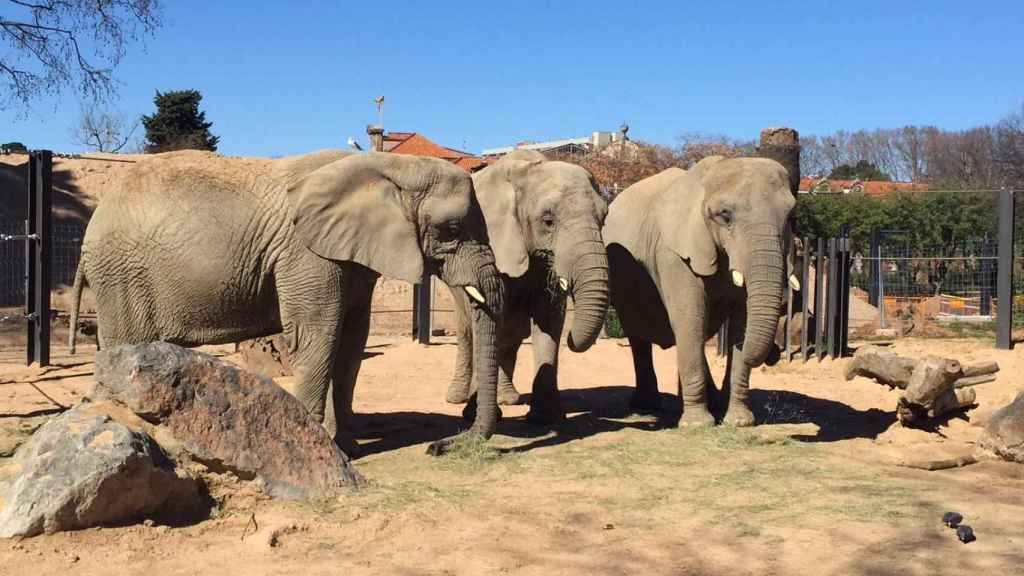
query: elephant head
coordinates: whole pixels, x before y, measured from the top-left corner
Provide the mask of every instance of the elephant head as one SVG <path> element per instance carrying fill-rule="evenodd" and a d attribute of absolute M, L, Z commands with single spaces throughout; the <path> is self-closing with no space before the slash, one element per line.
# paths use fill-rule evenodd
<path fill-rule="evenodd" d="M 560 299 L 566 294 L 571 294 L 576 308 L 568 339 L 569 349 L 578 352 L 586 351 L 595 341 L 603 325 L 608 304 L 608 264 L 600 233 L 607 211 L 607 205 L 597 192 L 593 178 L 584 168 L 564 162 L 548 161 L 541 153 L 517 150 L 472 176 L 485 217 L 498 270 L 510 277 L 520 277 L 530 268 L 530 274 L 538 274 L 545 279 L 549 293 Z"/>
<path fill-rule="evenodd" d="M 692 201 L 674 203 L 677 210 L 668 209 L 659 214 L 669 247 L 687 261 L 693 272 L 700 276 L 725 275 L 735 286 L 746 289 L 747 318 L 743 349 L 745 363 L 751 366 L 762 365 L 771 350 L 783 293 L 784 255 L 783 242 L 788 220 L 795 204 L 785 168 L 774 160 L 755 158 L 724 159 L 720 157 L 708 157 L 687 172 L 684 188 L 677 188 L 674 192 L 702 195 Z"/>
<path fill-rule="evenodd" d="M 424 272 L 437 274 L 448 286 L 464 288 L 474 305 L 474 376 L 481 384 L 478 394 L 478 411 L 473 430 L 487 438 L 493 433 L 497 419 L 496 394 L 497 369 L 496 354 L 496 324 L 504 311 L 504 288 L 497 272 L 484 221 L 469 174 L 441 159 L 383 153 L 353 155 L 319 168 L 289 188 L 287 194 L 293 210 L 292 225 L 299 241 L 320 257 L 336 261 L 354 262 L 387 276 L 414 283 L 421 281 Z"/>

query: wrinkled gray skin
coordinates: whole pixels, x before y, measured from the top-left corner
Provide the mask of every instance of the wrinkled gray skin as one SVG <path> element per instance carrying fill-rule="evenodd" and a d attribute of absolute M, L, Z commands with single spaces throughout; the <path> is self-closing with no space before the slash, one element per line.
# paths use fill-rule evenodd
<path fill-rule="evenodd" d="M 665 348 L 677 345 L 678 376 L 684 409 L 681 424 L 713 424 L 714 418 L 709 410 L 708 386 L 712 384 L 704 351 L 704 344 L 726 320 L 730 321 L 728 366 L 723 391 L 728 390 L 728 406 L 722 422 L 745 427 L 756 423 L 747 403 L 750 369 L 763 363 L 771 351 L 783 290 L 783 237 L 794 203 L 785 169 L 773 160 L 754 158 L 725 159 L 711 156 L 688 171 L 673 168 L 639 182 L 623 191 L 611 205 L 603 232 L 610 265 L 612 302 L 621 319 L 632 349 L 637 388 L 631 404 L 636 409 L 657 409 L 661 403 L 652 362 L 652 343 Z M 734 283 L 735 272 L 743 276 L 743 287 Z"/>
<path fill-rule="evenodd" d="M 488 438 L 496 425 L 496 321 L 502 316 L 504 293 L 469 175 L 443 160 L 390 154 L 351 155 L 328 151 L 278 160 L 233 159 L 197 152 L 161 154 L 137 164 L 118 187 L 105 194 L 87 227 L 75 289 L 72 326 L 76 325 L 81 286 L 88 284 L 96 294 L 100 345 L 104 346 L 160 340 L 187 346 L 233 342 L 283 332 L 290 344 L 297 384 L 296 397 L 326 426 L 346 453 L 357 451 L 350 425 L 353 390 L 368 333 L 371 296 L 379 274 L 416 283 L 427 270 L 454 287 L 475 287 L 485 298 L 471 313 L 477 338 L 473 351 L 480 407 L 472 432 Z M 431 448 L 442 452 L 450 443 L 444 440 Z"/>
<path fill-rule="evenodd" d="M 566 296 L 572 294 L 575 312 L 567 343 L 572 351 L 585 352 L 596 340 L 603 325 L 608 303 L 608 266 L 600 230 L 607 212 L 607 204 L 599 195 L 588 171 L 570 163 L 548 160 L 537 152 L 515 151 L 472 177 L 484 215 L 497 266 L 507 286 L 508 302 L 498 341 L 499 376 L 498 404 L 519 404 L 520 396 L 512 382 L 518 349 L 525 337 L 531 337 L 534 356 L 534 372 L 529 419 L 549 424 L 564 417 L 557 392 L 557 370 L 559 343 L 564 323 Z M 470 393 L 475 364 L 472 351 L 476 335 L 468 316 L 469 298 L 461 290 L 455 290 L 459 350 L 454 378 L 446 396 L 450 403 L 465 402 Z"/>

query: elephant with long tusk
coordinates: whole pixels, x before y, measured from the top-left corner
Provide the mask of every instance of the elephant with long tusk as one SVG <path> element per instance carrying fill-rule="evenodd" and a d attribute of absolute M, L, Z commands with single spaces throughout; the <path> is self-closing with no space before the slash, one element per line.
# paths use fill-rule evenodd
<path fill-rule="evenodd" d="M 776 351 L 774 337 L 783 294 L 788 222 L 795 203 L 784 166 L 772 160 L 757 158 L 724 159 L 710 156 L 686 172 L 674 167 L 630 186 L 613 201 L 603 231 L 610 266 L 612 301 L 631 344 L 637 387 L 631 403 L 635 409 L 656 410 L 662 404 L 652 361 L 652 344 L 677 347 L 678 376 L 683 405 L 682 425 L 714 423 L 709 404 L 710 373 L 704 351 L 705 342 L 728 320 L 729 351 L 726 383 L 728 405 L 723 422 L 739 426 L 754 425 L 754 417 L 746 403 L 751 369 L 767 361 Z M 789 287 L 799 291 L 799 281 L 790 274 Z"/>
<path fill-rule="evenodd" d="M 564 322 L 566 297 L 574 298 L 574 315 L 567 341 L 571 351 L 583 352 L 594 343 L 603 325 L 608 303 L 608 266 L 600 231 L 608 209 L 588 171 L 578 166 L 548 159 L 537 152 L 517 150 L 472 176 L 487 226 L 489 241 L 509 295 L 498 343 L 499 367 L 498 404 L 518 404 L 521 398 L 512 381 L 518 349 L 526 336 L 533 338 L 534 370 L 529 420 L 550 424 L 564 416 L 557 392 L 558 349 Z M 461 294 L 455 290 L 459 350 L 455 374 L 446 398 L 450 403 L 465 403 L 475 383 L 474 359 L 471 350 L 478 334 L 469 321 L 470 301 L 480 299 L 468 289 Z"/>
<path fill-rule="evenodd" d="M 371 296 L 380 274 L 417 283 L 427 271 L 472 295 L 477 304 L 469 315 L 476 337 L 471 352 L 480 408 L 470 433 L 489 438 L 496 426 L 496 337 L 504 306 L 504 290 L 469 174 L 440 159 L 378 153 L 351 155 L 333 150 L 274 160 L 227 158 L 197 151 L 153 155 L 132 166 L 120 185 L 105 193 L 86 230 L 75 287 L 72 326 L 76 325 L 81 290 L 87 283 L 96 294 L 99 336 L 102 346 L 160 340 L 187 346 L 231 342 L 283 332 L 290 345 L 298 399 L 349 454 L 358 449 L 351 429 L 352 397 L 369 329 Z M 431 449 L 443 453 L 451 442 L 439 440 Z"/>

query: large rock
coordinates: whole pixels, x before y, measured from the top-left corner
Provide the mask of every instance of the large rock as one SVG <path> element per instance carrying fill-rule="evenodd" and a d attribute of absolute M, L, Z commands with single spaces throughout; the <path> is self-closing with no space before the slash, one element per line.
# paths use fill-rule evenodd
<path fill-rule="evenodd" d="M 272 496 L 293 499 L 327 498 L 342 487 L 360 484 L 362 478 L 325 430 L 296 399 L 268 379 L 245 371 L 205 354 L 160 342 L 141 345 L 128 345 L 102 351 L 96 357 L 96 383 L 86 396 L 93 400 L 117 400 L 147 421 L 167 429 L 191 457 L 215 472 L 230 471 L 242 478 L 261 478 Z"/>
<path fill-rule="evenodd" d="M 163 517 L 172 523 L 208 510 L 205 500 L 193 479 L 178 476 L 173 465 L 154 440 L 141 429 L 134 429 L 114 419 L 104 405 L 82 404 L 43 425 L 18 451 L 12 461 L 0 470 L 0 537 L 23 537 L 102 525 L 127 523 L 146 517 Z"/>
<path fill-rule="evenodd" d="M 979 440 L 979 445 L 982 449 L 990 451 L 1003 459 L 1020 463 L 1024 463 L 1024 392 L 1020 392 L 1012 403 L 996 411 L 991 417 L 982 436 Z"/>

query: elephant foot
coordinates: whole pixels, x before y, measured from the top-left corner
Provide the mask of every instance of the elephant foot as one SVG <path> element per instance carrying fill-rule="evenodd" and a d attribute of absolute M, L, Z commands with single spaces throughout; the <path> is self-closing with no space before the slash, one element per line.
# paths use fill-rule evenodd
<path fill-rule="evenodd" d="M 652 393 L 636 390 L 631 398 L 629 405 L 631 411 L 643 413 L 657 412 L 661 410 L 661 399 L 660 394 L 656 391 Z"/>
<path fill-rule="evenodd" d="M 467 402 L 462 412 L 462 418 L 470 423 L 476 421 L 477 407 L 475 400 Z M 503 415 L 502 411 L 499 406 L 496 410 L 496 422 L 501 422 Z"/>
<path fill-rule="evenodd" d="M 454 380 L 449 387 L 446 396 L 446 402 L 453 404 L 463 404 L 467 402 L 469 397 L 469 390 L 470 386 L 468 382 L 464 382 L 460 380 Z"/>
<path fill-rule="evenodd" d="M 565 414 L 560 406 L 556 403 L 550 406 L 532 406 L 526 416 L 527 421 L 535 424 L 546 425 L 553 425 L 565 420 Z"/>
<path fill-rule="evenodd" d="M 497 393 L 497 403 L 500 405 L 517 405 L 522 403 L 522 399 L 520 394 L 510 382 L 508 383 L 500 383 Z"/>
<path fill-rule="evenodd" d="M 744 402 L 730 402 L 725 416 L 723 419 L 723 424 L 738 427 L 749 427 L 756 425 L 756 420 L 753 414 Z"/>
<path fill-rule="evenodd" d="M 708 409 L 706 404 L 684 405 L 684 410 L 679 422 L 679 427 L 688 427 L 711 426 L 715 425 L 715 419 Z"/>
<path fill-rule="evenodd" d="M 361 453 L 361 449 L 353 434 L 350 432 L 339 432 L 334 435 L 334 443 L 351 459 L 357 458 Z"/>

